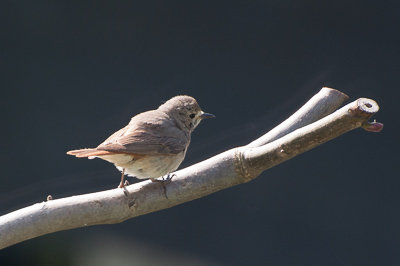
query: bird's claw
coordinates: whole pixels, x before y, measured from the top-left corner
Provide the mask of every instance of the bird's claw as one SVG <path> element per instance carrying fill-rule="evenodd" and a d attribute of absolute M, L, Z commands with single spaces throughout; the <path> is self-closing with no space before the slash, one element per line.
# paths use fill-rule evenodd
<path fill-rule="evenodd" d="M 177 175 L 176 174 L 172 174 L 172 176 L 169 172 L 166 176 L 167 177 L 162 176 L 160 181 L 160 179 L 151 179 L 152 182 L 157 182 L 162 184 L 164 190 L 164 194 L 167 199 L 168 199 L 166 192 L 166 185 L 170 183 L 173 177 Z"/>

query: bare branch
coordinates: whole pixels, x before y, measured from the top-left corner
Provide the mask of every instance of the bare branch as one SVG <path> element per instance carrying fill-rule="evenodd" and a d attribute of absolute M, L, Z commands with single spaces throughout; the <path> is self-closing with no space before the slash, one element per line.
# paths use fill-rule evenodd
<path fill-rule="evenodd" d="M 371 99 L 361 98 L 343 107 L 332 114 L 309 125 L 301 128 L 277 140 L 263 146 L 245 150 L 243 158 L 246 163 L 245 169 L 249 172 L 255 172 L 250 177 L 256 177 L 261 172 L 278 164 L 294 157 L 334 138 L 339 136 L 344 133 L 356 128 L 361 127 L 365 124 L 371 124 L 366 122 L 379 110 L 377 103 Z"/>
<path fill-rule="evenodd" d="M 344 101 L 348 100 L 348 96 L 345 94 L 337 90 L 325 87 L 324 87 L 296 112 L 291 116 L 283 122 L 258 139 L 254 141 L 247 145 L 247 147 L 258 147 L 273 141 L 297 129 L 312 123 L 330 114 L 336 110 Z"/>
<path fill-rule="evenodd" d="M 127 187 L 89 194 L 47 201 L 24 208 L 0 217 L 0 249 L 31 238 L 58 231 L 99 224 L 107 224 L 118 223 L 131 218 L 170 207 L 202 197 L 223 189 L 239 184 L 247 182 L 255 178 L 263 171 L 355 128 L 376 129 L 378 123 L 372 125 L 366 121 L 379 109 L 377 104 L 372 100 L 362 98 L 347 105 L 332 114 L 326 116 L 337 108 L 347 96 L 335 90 L 324 88 L 296 113 L 276 128 L 247 146 L 232 149 L 199 163 L 176 172 L 172 182 L 166 185 L 167 199 L 164 194 L 163 184 L 145 181 L 131 185 Z"/>

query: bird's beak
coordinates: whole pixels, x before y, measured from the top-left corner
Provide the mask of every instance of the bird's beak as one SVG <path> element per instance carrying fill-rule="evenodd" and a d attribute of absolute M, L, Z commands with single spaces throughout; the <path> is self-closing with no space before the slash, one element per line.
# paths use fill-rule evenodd
<path fill-rule="evenodd" d="M 200 117 L 202 119 L 211 118 L 215 118 L 215 116 L 209 113 L 205 113 L 203 111 Z"/>

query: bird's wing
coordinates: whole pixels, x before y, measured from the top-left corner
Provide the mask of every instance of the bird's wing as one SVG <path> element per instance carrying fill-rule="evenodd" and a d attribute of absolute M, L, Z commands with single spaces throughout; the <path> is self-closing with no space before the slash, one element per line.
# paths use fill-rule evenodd
<path fill-rule="evenodd" d="M 101 150 L 115 152 L 146 154 L 152 154 L 156 153 L 163 154 L 177 154 L 186 149 L 190 141 L 188 136 L 181 130 L 175 126 L 155 124 L 147 124 L 145 128 L 141 125 L 140 127 L 129 125 L 113 134 L 105 141 L 97 147 L 97 150 Z"/>

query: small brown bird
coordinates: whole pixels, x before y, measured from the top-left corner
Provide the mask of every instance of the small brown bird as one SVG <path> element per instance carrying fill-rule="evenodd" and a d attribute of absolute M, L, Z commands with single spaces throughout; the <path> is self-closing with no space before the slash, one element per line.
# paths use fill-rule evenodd
<path fill-rule="evenodd" d="M 182 162 L 184 158 L 191 139 L 191 133 L 198 125 L 202 119 L 215 117 L 214 115 L 203 112 L 194 98 L 189 96 L 177 96 L 172 98 L 160 106 L 157 110 L 153 110 L 141 113 L 133 117 L 128 125 L 113 134 L 96 148 L 84 149 L 68 151 L 67 154 L 74 155 L 79 158 L 84 157 L 92 159 L 97 157 L 112 163 L 122 172 L 121 180 L 119 187 L 124 187 L 124 175 L 134 176 L 139 179 L 145 179 L 149 178 L 153 181 L 157 178 L 165 175 L 177 169 Z"/>

